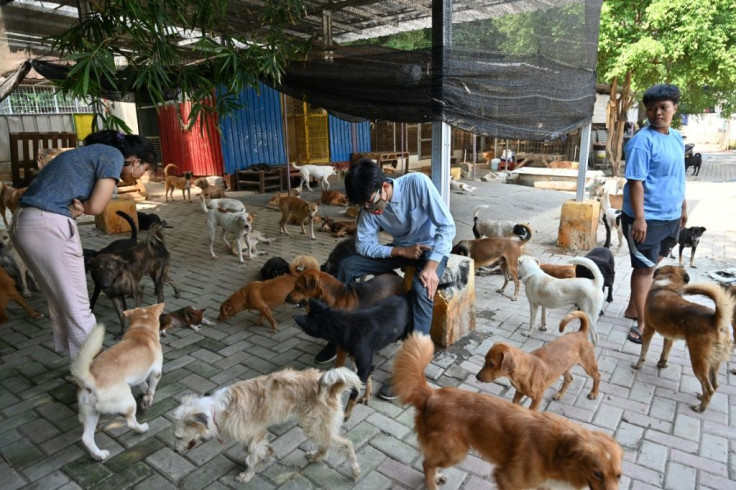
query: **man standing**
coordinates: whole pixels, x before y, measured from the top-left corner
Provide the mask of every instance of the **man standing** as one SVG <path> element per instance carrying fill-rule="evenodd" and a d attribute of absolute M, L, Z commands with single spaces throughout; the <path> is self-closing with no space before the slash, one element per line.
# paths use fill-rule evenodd
<path fill-rule="evenodd" d="M 350 256 L 339 263 L 337 278 L 344 282 L 352 282 L 361 277 L 369 274 L 376 275 L 406 266 L 415 266 L 416 271 L 413 282 L 412 301 L 414 330 L 428 336 L 432 319 L 434 296 L 447 263 L 455 233 L 455 224 L 449 210 L 431 180 L 421 172 L 411 173 L 395 179 L 386 178 L 380 166 L 370 159 L 361 159 L 351 167 L 345 178 L 345 189 L 349 201 L 363 207 L 359 217 L 356 244 L 357 255 Z M 317 363 L 326 363 L 334 358 L 335 346 L 330 344 L 317 355 Z M 379 244 L 378 231 L 383 229 L 393 237 L 393 243 L 386 245 Z M 381 389 L 380 397 L 391 400 L 396 398 L 387 382 Z"/>

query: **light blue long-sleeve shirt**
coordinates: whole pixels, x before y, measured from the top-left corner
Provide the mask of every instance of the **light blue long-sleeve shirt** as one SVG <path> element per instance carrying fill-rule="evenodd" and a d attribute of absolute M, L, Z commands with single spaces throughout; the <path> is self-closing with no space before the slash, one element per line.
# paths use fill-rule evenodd
<path fill-rule="evenodd" d="M 428 259 L 438 262 L 450 253 L 455 235 L 455 225 L 451 214 L 431 180 L 423 173 L 417 172 L 405 175 L 396 179 L 388 179 L 393 185 L 393 194 L 383 213 L 378 216 L 366 211 L 361 212 L 358 224 L 356 247 L 357 252 L 362 255 L 375 258 L 389 258 L 393 247 L 380 244 L 378 240 L 379 228 L 393 236 L 393 244 L 402 247 L 420 244 L 432 246 Z"/>

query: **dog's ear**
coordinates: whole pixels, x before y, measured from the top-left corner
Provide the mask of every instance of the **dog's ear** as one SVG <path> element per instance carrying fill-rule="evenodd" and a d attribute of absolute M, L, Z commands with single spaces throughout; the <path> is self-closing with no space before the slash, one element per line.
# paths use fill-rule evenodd
<path fill-rule="evenodd" d="M 191 415 L 187 417 L 186 422 L 204 426 L 207 429 L 209 422 L 209 416 L 202 412 L 191 414 Z"/>
<path fill-rule="evenodd" d="M 502 369 L 507 372 L 512 372 L 516 369 L 517 363 L 510 351 L 506 350 L 500 354 L 500 360 L 499 364 Z"/>
<path fill-rule="evenodd" d="M 308 290 L 313 290 L 317 288 L 317 278 L 315 275 L 311 274 L 307 274 L 306 276 L 305 274 L 305 285 Z"/>

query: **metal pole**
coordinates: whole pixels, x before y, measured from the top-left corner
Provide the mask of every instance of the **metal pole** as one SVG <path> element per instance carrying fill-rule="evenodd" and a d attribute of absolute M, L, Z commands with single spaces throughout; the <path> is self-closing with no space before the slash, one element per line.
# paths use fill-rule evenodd
<path fill-rule="evenodd" d="M 580 150 L 579 167 L 576 192 L 576 201 L 581 203 L 584 199 L 584 196 L 588 158 L 590 146 L 590 138 L 592 126 L 592 122 L 590 122 L 583 127 L 581 137 Z"/>
<path fill-rule="evenodd" d="M 442 121 L 443 113 L 443 80 L 445 69 L 444 48 L 451 45 L 452 37 L 452 0 L 432 0 L 432 89 L 434 105 L 433 109 L 431 177 L 445 203 L 449 206 L 450 156 L 450 143 L 451 129 L 449 125 Z"/>

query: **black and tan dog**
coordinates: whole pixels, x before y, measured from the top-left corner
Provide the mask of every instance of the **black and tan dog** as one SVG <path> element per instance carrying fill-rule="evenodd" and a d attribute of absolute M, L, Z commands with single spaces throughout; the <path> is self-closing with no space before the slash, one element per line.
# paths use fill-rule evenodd
<path fill-rule="evenodd" d="M 329 231 L 333 232 L 333 237 L 338 238 L 343 237 L 346 235 L 355 235 L 357 232 L 357 222 L 353 221 L 336 221 L 328 217 L 325 217 L 323 223 L 320 228 L 320 231 Z"/>
<path fill-rule="evenodd" d="M 137 235 L 137 230 L 136 225 L 132 218 L 125 212 L 119 210 L 115 213 L 125 220 L 131 228 L 131 234 L 129 238 L 115 240 L 101 249 L 97 251 L 90 249 L 83 249 L 83 253 L 85 269 L 89 273 L 91 262 L 95 257 L 101 254 L 115 254 L 121 252 L 138 244 Z"/>
<path fill-rule="evenodd" d="M 669 354 L 675 340 L 683 339 L 686 343 L 694 374 L 702 386 L 702 394 L 698 395 L 701 403 L 690 407 L 697 412 L 703 412 L 707 407 L 718 386 L 718 371 L 721 363 L 729 359 L 733 344 L 731 338 L 731 319 L 734 307 L 734 300 L 722 287 L 714 283 L 687 284 L 690 276 L 681 267 L 664 266 L 655 270 L 652 284 L 647 296 L 645 307 L 646 327 L 642 335 L 641 353 L 636 363 L 631 366 L 635 369 L 640 369 L 645 361 L 651 341 L 655 332 L 664 337 L 664 344 L 657 368 L 666 368 Z M 708 296 L 715 304 L 715 310 L 699 304 L 691 302 L 683 298 L 683 294 Z"/>
<path fill-rule="evenodd" d="M 170 163 L 164 167 L 165 183 L 165 199 L 168 203 L 170 195 L 173 202 L 173 194 L 175 189 L 181 189 L 183 199 L 188 199 L 191 204 L 191 186 L 192 172 L 185 172 L 184 176 L 177 176 L 169 175 L 169 168 L 177 168 L 176 164 Z"/>
<path fill-rule="evenodd" d="M 704 232 L 707 231 L 705 227 L 685 227 L 680 230 L 678 235 L 679 253 L 679 257 L 678 262 L 681 267 L 683 266 L 683 252 L 684 248 L 691 248 L 690 267 L 695 269 L 694 260 L 694 255 Z M 674 258 L 673 252 L 670 253 L 670 258 Z"/>

